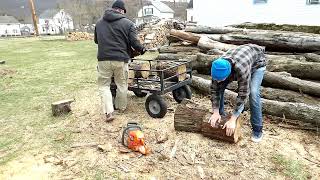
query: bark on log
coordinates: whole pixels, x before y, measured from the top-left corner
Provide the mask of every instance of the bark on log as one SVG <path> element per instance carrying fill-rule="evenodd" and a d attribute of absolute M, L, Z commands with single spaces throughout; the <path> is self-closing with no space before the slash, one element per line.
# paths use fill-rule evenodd
<path fill-rule="evenodd" d="M 303 33 L 274 31 L 252 30 L 246 30 L 243 34 L 239 33 L 233 33 L 221 35 L 210 35 L 209 38 L 213 40 L 231 44 L 238 44 L 236 45 L 251 43 L 260 45 L 265 46 L 267 50 L 275 51 L 298 52 L 311 52 L 320 50 L 320 35 L 314 34 Z"/>
<path fill-rule="evenodd" d="M 208 38 L 207 36 L 202 36 L 199 40 L 198 42 L 198 46 L 203 49 L 207 49 L 208 50 L 213 49 L 217 49 L 222 51 L 226 51 L 230 49 L 235 48 L 238 46 L 236 45 L 235 45 L 223 43 L 216 41 L 213 40 Z"/>
<path fill-rule="evenodd" d="M 182 40 L 188 41 L 194 44 L 197 44 L 200 38 L 201 37 L 194 34 L 186 32 L 180 30 L 176 30 L 172 29 L 170 31 L 170 35 L 178 38 Z"/>
<path fill-rule="evenodd" d="M 320 105 L 320 98 L 314 97 L 304 94 L 299 93 L 294 91 L 288 90 L 279 89 L 267 87 L 261 87 L 261 97 L 265 99 L 274 100 L 284 102 L 292 102 L 303 103 L 311 105 Z M 232 81 L 226 88 L 232 91 L 237 92 L 238 87 L 238 83 L 236 81 Z M 211 76 L 198 74 L 193 74 L 194 76 L 201 77 L 207 80 L 211 80 Z"/>
<path fill-rule="evenodd" d="M 198 47 L 184 46 L 177 46 L 173 47 L 169 46 L 164 46 L 160 48 L 159 49 L 159 53 L 175 53 L 173 54 L 180 53 L 185 53 L 187 54 L 192 53 L 194 54 L 200 52 L 200 49 Z"/>
<path fill-rule="evenodd" d="M 271 100 L 261 98 L 263 106 L 262 108 L 264 114 L 267 114 L 279 117 L 283 117 L 294 120 L 298 120 L 311 123 L 318 124 L 320 123 L 320 106 L 314 106 L 301 103 L 282 102 Z M 194 76 L 192 78 L 192 82 L 191 86 L 197 89 L 204 94 L 209 94 L 210 89 L 211 81 L 200 77 Z M 225 98 L 233 103 L 236 98 L 237 94 L 237 93 L 233 92 L 229 90 L 225 90 Z"/>
<path fill-rule="evenodd" d="M 312 97 L 308 95 L 302 94 L 289 90 L 278 89 L 266 87 L 262 87 L 261 90 L 261 96 L 266 99 L 273 100 L 275 100 L 283 102 L 290 102 L 303 103 L 311 105 L 319 106 L 320 104 L 320 98 Z"/>
<path fill-rule="evenodd" d="M 313 82 L 299 79 L 297 78 L 280 75 L 278 73 L 272 72 L 265 72 L 264 78 L 263 81 L 263 86 L 277 88 L 283 89 L 297 91 L 295 92 L 305 93 L 313 96 L 320 97 L 320 83 Z"/>
<path fill-rule="evenodd" d="M 192 27 L 186 27 L 185 31 L 188 32 L 196 33 L 200 34 L 204 33 L 205 34 L 225 34 L 235 32 L 241 32 L 244 30 L 242 29 L 237 28 L 223 27 L 216 27 L 200 26 L 194 26 Z"/>
<path fill-rule="evenodd" d="M 65 114 L 69 114 L 67 113 L 71 112 L 71 103 L 75 101 L 71 99 L 66 99 L 68 100 L 64 100 L 52 103 L 51 108 L 52 106 L 52 112 L 53 116 L 59 116 Z"/>
<path fill-rule="evenodd" d="M 204 136 L 225 141 L 233 143 L 237 143 L 241 135 L 241 118 L 238 118 L 237 123 L 236 129 L 235 133 L 231 136 L 226 136 L 226 131 L 222 128 L 227 119 L 226 117 L 223 117 L 222 121 L 218 124 L 217 128 L 213 128 L 208 122 L 209 116 L 210 118 L 210 113 L 208 109 L 204 107 L 202 107 L 198 104 L 190 101 L 183 101 L 177 108 L 174 115 L 174 126 L 176 130 L 190 132 L 194 132 L 203 134 Z"/>
<path fill-rule="evenodd" d="M 280 72 L 284 71 L 290 73 L 292 76 L 304 79 L 320 80 L 320 63 L 304 62 L 300 62 L 295 60 L 293 61 L 284 61 L 277 60 L 273 61 L 269 61 L 267 66 L 267 70 L 270 71 L 276 72 Z"/>
<path fill-rule="evenodd" d="M 304 54 L 304 55 L 307 61 L 312 62 L 316 62 L 320 63 L 320 55 L 312 53 L 308 53 Z"/>
<path fill-rule="evenodd" d="M 178 54 L 166 53 L 162 53 L 164 54 L 159 54 L 157 58 L 155 59 L 160 60 L 176 60 L 185 59 L 193 61 L 195 61 L 197 57 L 197 55 L 190 55 Z"/>

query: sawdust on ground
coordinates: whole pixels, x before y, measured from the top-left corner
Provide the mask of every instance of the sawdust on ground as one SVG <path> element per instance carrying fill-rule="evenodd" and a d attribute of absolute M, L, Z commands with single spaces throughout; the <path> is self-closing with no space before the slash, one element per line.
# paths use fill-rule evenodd
<path fill-rule="evenodd" d="M 79 93 L 73 106 L 73 113 L 64 125 L 70 132 L 71 146 L 65 150 L 59 153 L 48 150 L 41 150 L 37 153 L 26 156 L 22 159 L 11 162 L 2 172 L 2 179 L 92 179 L 96 178 L 115 179 L 241 179 L 287 179 L 288 177 L 278 171 L 280 167 L 271 159 L 278 155 L 291 159 L 300 161 L 304 166 L 306 171 L 310 173 L 309 178 L 314 179 L 320 179 L 320 150 L 319 134 L 305 131 L 279 128 L 276 124 L 265 122 L 264 139 L 259 145 L 250 141 L 250 127 L 248 122 L 244 123 L 243 132 L 245 137 L 236 145 L 206 138 L 198 134 L 174 131 L 173 122 L 174 110 L 177 105 L 170 94 L 164 96 L 168 104 L 169 110 L 164 119 L 152 119 L 146 112 L 144 106 L 145 98 L 139 98 L 130 93 L 128 108 L 125 114 L 118 114 L 114 122 L 107 124 L 103 121 L 103 117 L 100 113 L 100 101 L 97 90 L 93 88 Z M 152 154 L 142 157 L 135 153 L 119 153 L 121 129 L 130 121 L 135 121 L 142 125 L 149 145 L 153 150 Z M 210 108 L 210 102 L 208 98 L 194 95 L 194 100 Z M 168 136 L 168 140 L 163 143 L 157 143 L 156 135 Z M 177 150 L 174 156 L 170 158 L 171 151 L 176 142 Z M 64 139 L 64 135 L 57 134 L 57 141 Z M 97 149 L 97 144 L 104 146 L 103 151 Z"/>

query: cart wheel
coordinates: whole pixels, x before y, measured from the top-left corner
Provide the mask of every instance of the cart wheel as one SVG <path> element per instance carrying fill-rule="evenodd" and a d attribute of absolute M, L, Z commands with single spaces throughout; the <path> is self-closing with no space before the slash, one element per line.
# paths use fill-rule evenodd
<path fill-rule="evenodd" d="M 161 96 L 154 94 L 151 95 L 147 97 L 145 104 L 145 107 L 149 115 L 154 118 L 162 118 L 166 115 L 167 111 L 167 105 L 163 98 Z"/>
<path fill-rule="evenodd" d="M 172 92 L 173 94 L 173 96 L 176 102 L 181 103 L 184 98 L 191 99 L 192 95 L 192 93 L 190 88 L 187 84 L 186 86 L 181 87 L 177 89 Z"/>
<path fill-rule="evenodd" d="M 137 97 L 142 97 L 140 98 L 147 96 L 147 93 L 143 92 L 142 92 L 139 90 L 135 90 L 133 91 L 134 93 Z"/>

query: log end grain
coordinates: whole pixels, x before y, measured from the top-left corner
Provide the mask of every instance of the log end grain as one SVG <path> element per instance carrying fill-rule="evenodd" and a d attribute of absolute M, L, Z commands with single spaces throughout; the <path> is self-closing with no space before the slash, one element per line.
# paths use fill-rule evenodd
<path fill-rule="evenodd" d="M 69 114 L 67 113 L 71 112 L 71 103 L 75 101 L 72 99 L 66 99 L 68 100 L 63 100 L 55 102 L 51 104 L 52 110 L 53 117 L 54 116 L 59 116 L 65 114 Z"/>

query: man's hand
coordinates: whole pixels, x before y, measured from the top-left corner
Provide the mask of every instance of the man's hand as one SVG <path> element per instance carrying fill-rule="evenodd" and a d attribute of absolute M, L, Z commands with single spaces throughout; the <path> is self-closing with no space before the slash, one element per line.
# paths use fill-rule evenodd
<path fill-rule="evenodd" d="M 214 110 L 214 112 L 209 119 L 208 123 L 210 123 L 212 127 L 217 127 L 216 124 L 216 123 L 221 121 L 221 117 L 219 113 L 219 110 Z"/>
<path fill-rule="evenodd" d="M 226 129 L 226 135 L 228 136 L 232 136 L 234 133 L 236 127 L 236 123 L 237 117 L 233 116 L 231 116 L 231 117 L 225 124 L 222 129 Z"/>

